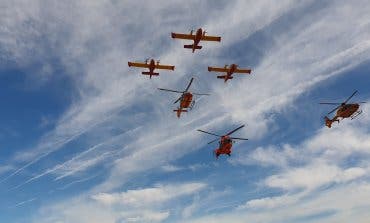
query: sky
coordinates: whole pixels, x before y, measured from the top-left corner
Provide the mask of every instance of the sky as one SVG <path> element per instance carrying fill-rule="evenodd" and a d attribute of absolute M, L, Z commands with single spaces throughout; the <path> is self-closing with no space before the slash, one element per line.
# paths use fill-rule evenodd
<path fill-rule="evenodd" d="M 114 0 L 66 1 L 16 0 L 0 2 L 0 161 L 0 222 L 19 223 L 129 223 L 133 222 L 168 223 L 246 223 L 324 223 L 367 222 L 370 217 L 370 125 L 370 104 L 361 104 L 362 114 L 353 120 L 346 119 L 327 129 L 323 118 L 333 107 L 318 104 L 322 101 L 341 102 L 358 89 L 358 93 L 351 101 L 370 101 L 370 7 L 366 0 L 343 1 L 285 0 L 278 1 L 210 1 L 120 1 Z M 195 131 L 201 129 L 222 134 L 242 124 L 247 126 L 233 135 L 250 139 L 234 143 L 232 157 L 221 156 L 217 161 L 212 153 L 218 143 L 207 145 L 214 137 Z M 195 97 L 196 104 L 193 109 L 178 119 L 173 111 L 178 95 L 157 90 L 157 88 L 183 89 L 193 76 L 194 80 L 191 90 L 212 95 Z M 201 27 L 210 35 L 222 36 L 222 42 L 201 42 L 203 48 L 195 53 L 182 47 L 190 41 L 172 40 L 170 32 L 186 33 Z M 148 78 L 138 69 L 127 67 L 127 61 L 143 61 L 149 57 L 177 67 L 174 71 L 162 71 L 159 77 Z M 251 75 L 237 75 L 226 83 L 207 71 L 207 66 L 222 66 L 233 63 L 253 70 Z"/>

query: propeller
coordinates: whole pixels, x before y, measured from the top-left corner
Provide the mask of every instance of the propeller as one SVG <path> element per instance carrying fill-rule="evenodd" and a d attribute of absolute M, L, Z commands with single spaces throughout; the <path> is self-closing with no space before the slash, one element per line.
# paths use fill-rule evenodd
<path fill-rule="evenodd" d="M 174 90 L 161 88 L 156 88 L 159 90 L 173 92 L 178 93 L 182 93 L 184 92 Z"/>
<path fill-rule="evenodd" d="M 211 135 L 219 137 L 223 137 L 220 135 L 216 135 L 218 134 L 208 132 L 203 130 L 198 129 L 197 131 L 205 133 Z"/>
<path fill-rule="evenodd" d="M 230 139 L 237 140 L 249 140 L 246 138 L 232 137 L 230 137 L 230 138 Z"/>
<path fill-rule="evenodd" d="M 219 140 L 219 138 L 217 138 L 213 140 L 207 143 L 207 144 L 211 144 Z"/>
<path fill-rule="evenodd" d="M 205 95 L 209 95 L 211 94 L 203 93 L 191 93 L 194 95 L 199 95 L 200 96 Z"/>
<path fill-rule="evenodd" d="M 205 36 L 207 32 L 205 29 L 203 32 L 203 36 Z"/>
<path fill-rule="evenodd" d="M 194 79 L 195 78 L 191 78 L 190 82 L 189 83 L 184 91 L 185 92 L 187 92 L 191 85 Z"/>
<path fill-rule="evenodd" d="M 224 66 L 225 70 L 228 66 L 228 64 L 227 64 Z"/>
<path fill-rule="evenodd" d="M 172 104 L 175 104 L 182 99 L 183 95 L 182 95 Z"/>
<path fill-rule="evenodd" d="M 157 60 L 156 62 L 158 66 L 160 62 L 160 61 L 161 60 Z"/>
<path fill-rule="evenodd" d="M 345 104 L 358 92 L 357 90 L 346 100 L 344 100 L 346 101 L 342 103 Z"/>
<path fill-rule="evenodd" d="M 195 78 L 191 78 L 191 79 L 188 84 L 185 90 L 184 91 L 180 91 L 168 89 L 162 88 L 157 88 L 160 90 L 171 92 L 177 93 L 181 93 L 182 95 L 173 103 L 175 104 L 180 101 L 183 97 L 184 93 L 188 92 L 189 89 L 194 79 Z M 195 95 L 209 95 L 209 94 L 193 93 Z"/>
<path fill-rule="evenodd" d="M 231 131 L 225 135 L 222 136 L 217 134 L 213 133 L 198 129 L 197 131 L 211 135 L 219 137 L 228 136 L 244 127 L 246 125 L 243 125 Z M 230 139 L 237 140 L 248 140 L 247 138 L 231 137 L 230 138 Z M 207 143 L 208 144 L 210 144 L 215 142 L 220 139 L 218 138 L 215 139 Z"/>
<path fill-rule="evenodd" d="M 235 132 L 239 130 L 245 126 L 246 125 L 243 125 L 233 130 L 226 134 L 226 136 L 230 135 Z"/>

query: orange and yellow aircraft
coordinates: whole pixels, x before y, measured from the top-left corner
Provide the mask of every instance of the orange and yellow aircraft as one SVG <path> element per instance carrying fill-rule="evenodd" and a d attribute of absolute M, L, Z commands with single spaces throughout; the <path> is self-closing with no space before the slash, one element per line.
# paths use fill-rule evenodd
<path fill-rule="evenodd" d="M 146 63 L 136 62 L 128 62 L 128 66 L 131 67 L 131 66 L 136 67 L 148 68 L 150 70 L 142 72 L 143 75 L 149 75 L 151 79 L 152 76 L 159 76 L 159 73 L 154 72 L 155 69 L 159 69 L 174 70 L 175 68 L 175 66 L 167 65 L 162 65 L 158 64 L 160 63 L 159 59 L 156 63 L 154 59 L 151 59 L 149 63 L 148 64 L 149 59 L 148 59 L 144 62 Z"/>
<path fill-rule="evenodd" d="M 203 31 L 200 27 L 196 32 L 194 36 L 193 31 L 192 29 L 190 33 L 190 34 L 171 33 L 172 38 L 183 39 L 193 40 L 194 41 L 193 44 L 189 45 L 184 45 L 184 48 L 192 49 L 192 53 L 193 51 L 193 54 L 196 49 L 200 49 L 203 47 L 199 45 L 198 45 L 200 41 L 215 41 L 219 42 L 221 41 L 221 37 L 213 36 L 206 36 L 206 31 Z"/>
<path fill-rule="evenodd" d="M 232 73 L 242 73 L 249 74 L 251 73 L 251 69 L 240 69 L 239 70 L 238 65 L 234 64 L 229 65 L 231 66 L 226 65 L 222 68 L 223 67 L 208 67 L 208 71 L 211 72 L 226 72 L 226 74 L 225 75 L 221 75 L 217 76 L 217 78 L 222 79 L 224 79 L 225 84 L 226 83 L 228 79 L 233 79 Z"/>

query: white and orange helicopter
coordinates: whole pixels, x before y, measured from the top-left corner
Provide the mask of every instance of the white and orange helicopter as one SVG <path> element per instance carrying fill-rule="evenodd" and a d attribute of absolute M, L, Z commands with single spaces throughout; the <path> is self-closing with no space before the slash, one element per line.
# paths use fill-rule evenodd
<path fill-rule="evenodd" d="M 193 107 L 195 103 L 195 100 L 193 100 L 193 95 L 197 95 L 201 96 L 205 95 L 209 95 L 211 94 L 189 92 L 189 89 L 194 79 L 195 78 L 191 78 L 191 79 L 184 91 L 172 90 L 170 89 L 158 88 L 159 90 L 177 93 L 179 93 L 182 95 L 173 103 L 175 104 L 180 101 L 179 107 L 172 111 L 176 112 L 178 118 L 180 118 L 182 112 L 188 112 L 189 108 L 191 110 Z"/>
<path fill-rule="evenodd" d="M 319 104 L 330 105 L 337 105 L 334 109 L 329 112 L 328 115 L 336 111 L 336 115 L 331 119 L 326 116 L 325 117 L 325 123 L 327 127 L 331 128 L 332 123 L 335 122 L 340 122 L 340 119 L 349 118 L 353 119 L 355 118 L 362 113 L 362 110 L 359 110 L 361 104 L 367 102 L 361 102 L 351 103 L 347 104 L 347 102 L 358 92 L 357 89 L 354 93 L 343 102 L 340 103 L 322 102 Z"/>

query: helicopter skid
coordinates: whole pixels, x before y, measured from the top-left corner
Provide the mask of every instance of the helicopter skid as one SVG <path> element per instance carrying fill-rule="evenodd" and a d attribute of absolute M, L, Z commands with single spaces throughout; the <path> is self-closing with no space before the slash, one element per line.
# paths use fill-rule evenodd
<path fill-rule="evenodd" d="M 192 110 L 195 104 L 195 101 L 192 101 L 189 107 L 189 110 Z"/>
<path fill-rule="evenodd" d="M 357 111 L 353 114 L 351 116 L 351 120 L 353 120 L 354 119 L 362 113 L 362 110 L 359 110 Z"/>

